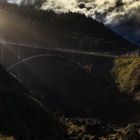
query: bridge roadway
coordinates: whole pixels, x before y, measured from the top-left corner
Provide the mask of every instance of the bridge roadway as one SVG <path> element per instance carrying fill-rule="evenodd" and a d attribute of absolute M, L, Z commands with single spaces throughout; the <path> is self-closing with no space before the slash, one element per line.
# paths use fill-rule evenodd
<path fill-rule="evenodd" d="M 40 47 L 35 45 L 27 44 L 21 43 L 23 44 L 19 43 L 7 42 L 0 42 L 0 45 L 16 46 L 23 47 L 31 48 L 35 49 L 33 48 L 38 49 L 42 49 L 50 51 L 56 51 L 66 53 L 78 54 L 87 55 L 99 56 L 104 57 L 109 57 L 114 58 L 119 57 L 117 55 L 113 55 L 105 53 L 94 52 L 86 51 L 74 50 L 70 49 L 58 48 L 51 48 L 44 46 L 45 47 Z"/>
<path fill-rule="evenodd" d="M 118 57 L 117 55 L 113 55 L 106 53 L 94 52 L 86 51 L 76 50 L 60 48 L 52 48 L 44 46 L 31 45 L 31 44 L 18 43 L 10 42 L 0 41 L 1 53 L 1 60 L 3 60 L 4 59 L 4 55 L 11 55 L 7 53 L 5 51 L 4 53 L 4 48 L 12 47 L 14 47 L 16 46 L 17 50 L 18 50 L 15 55 L 16 55 L 17 59 L 16 62 L 14 62 L 6 67 L 8 69 L 9 69 L 17 64 L 22 63 L 20 62 L 25 62 L 27 60 L 31 59 L 35 57 L 43 56 L 44 55 L 45 57 L 45 53 L 39 54 L 36 53 L 37 51 L 37 50 L 41 49 L 45 51 L 47 55 L 48 54 L 50 53 L 48 52 L 52 52 L 49 54 L 54 54 L 52 53 L 53 51 L 55 56 L 55 54 L 59 55 L 58 54 L 60 55 L 63 54 L 76 55 L 85 56 L 83 57 L 88 56 L 94 56 L 107 57 L 114 58 Z M 34 51 L 35 51 L 35 53 L 31 55 L 27 57 L 23 58 L 21 58 L 21 50 L 25 48 L 29 48 Z M 13 49 L 13 50 L 10 48 L 12 51 L 15 51 L 14 48 Z M 2 61 L 1 62 L 1 64 L 3 64 Z M 28 54 L 28 51 L 27 52 Z M 62 56 L 63 58 L 63 55 Z"/>

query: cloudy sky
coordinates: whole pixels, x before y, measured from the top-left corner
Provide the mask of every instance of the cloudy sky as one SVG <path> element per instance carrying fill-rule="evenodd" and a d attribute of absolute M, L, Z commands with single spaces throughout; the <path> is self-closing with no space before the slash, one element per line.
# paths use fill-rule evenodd
<path fill-rule="evenodd" d="M 68 11 L 75 12 L 83 13 L 87 16 L 89 16 L 99 21 L 99 22 L 103 22 L 106 26 L 108 26 L 115 31 L 131 41 L 140 45 L 140 0 L 46 0 L 48 1 L 42 0 L 42 5 L 41 9 L 46 10 L 52 10 L 56 12 L 56 13 L 65 12 L 70 12 Z M 26 3 L 30 2 L 30 3 L 34 4 L 36 0 L 7 0 L 10 2 L 19 4 L 23 1 Z"/>

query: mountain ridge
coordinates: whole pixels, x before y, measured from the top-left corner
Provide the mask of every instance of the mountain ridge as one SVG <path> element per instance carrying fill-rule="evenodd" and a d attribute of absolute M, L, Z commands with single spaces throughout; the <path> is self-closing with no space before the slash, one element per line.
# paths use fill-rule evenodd
<path fill-rule="evenodd" d="M 139 49 L 136 45 L 132 44 L 125 39 L 121 37 L 108 28 L 106 27 L 101 23 L 99 23 L 91 18 L 87 17 L 84 15 L 76 13 L 70 13 L 72 12 L 67 13 L 55 14 L 54 12 L 50 11 L 46 11 L 38 10 L 33 8 L 21 6 L 19 7 L 15 5 L 5 4 L 6 5 L 1 4 L 1 12 L 3 16 L 1 18 L 5 19 L 5 25 L 1 25 L 0 27 L 0 31 L 4 30 L 3 37 L 8 40 L 12 40 L 14 42 L 18 41 L 21 42 L 31 43 L 32 44 L 39 45 L 62 48 L 67 48 L 80 49 L 86 51 L 94 51 L 107 52 L 115 54 L 121 54 L 133 51 L 137 49 Z M 11 21 L 12 25 L 8 25 Z M 28 33 L 27 35 L 27 31 L 28 29 Z"/>

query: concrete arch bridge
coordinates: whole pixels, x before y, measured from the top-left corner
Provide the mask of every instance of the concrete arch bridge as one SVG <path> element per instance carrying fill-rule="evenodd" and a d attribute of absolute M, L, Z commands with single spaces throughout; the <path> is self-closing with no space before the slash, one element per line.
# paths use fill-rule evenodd
<path fill-rule="evenodd" d="M 77 50 L 67 49 L 59 48 L 55 48 L 43 47 L 27 44 L 16 43 L 10 42 L 0 42 L 0 63 L 8 70 L 9 70 L 15 66 L 22 63 L 26 63 L 26 61 L 36 58 L 49 56 L 56 57 L 63 59 L 67 59 L 66 60 L 76 64 L 80 66 L 84 66 L 86 64 L 94 61 L 96 57 L 100 57 L 115 58 L 118 56 L 114 55 L 110 55 L 109 53 L 89 52 Z"/>

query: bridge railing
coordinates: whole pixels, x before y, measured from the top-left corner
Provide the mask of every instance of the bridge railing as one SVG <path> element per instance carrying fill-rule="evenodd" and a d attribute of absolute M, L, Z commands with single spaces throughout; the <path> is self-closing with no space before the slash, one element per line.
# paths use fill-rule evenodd
<path fill-rule="evenodd" d="M 106 57 L 115 58 L 119 56 L 125 57 L 129 57 L 140 56 L 139 50 L 133 51 L 134 52 L 129 52 L 123 55 L 118 55 L 112 54 L 108 52 L 96 52 L 79 50 L 69 49 L 60 48 L 56 48 L 45 46 L 38 46 L 35 44 L 27 44 L 14 42 L 10 42 L 0 41 L 0 45 L 1 49 L 0 48 L 1 54 L 1 64 L 5 64 L 3 65 L 7 66 L 11 64 L 16 63 L 16 62 L 29 57 L 37 55 L 51 53 L 57 55 L 67 55 L 71 56 L 71 59 L 73 59 L 72 56 L 77 55 L 84 56 L 82 57 L 91 56 L 91 57 L 94 56 Z"/>

